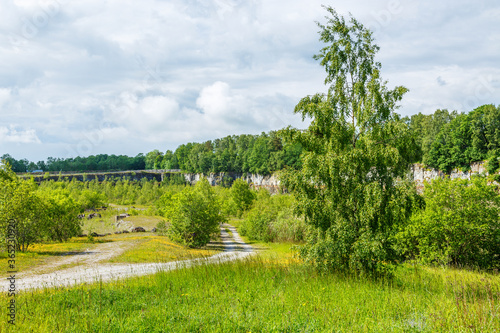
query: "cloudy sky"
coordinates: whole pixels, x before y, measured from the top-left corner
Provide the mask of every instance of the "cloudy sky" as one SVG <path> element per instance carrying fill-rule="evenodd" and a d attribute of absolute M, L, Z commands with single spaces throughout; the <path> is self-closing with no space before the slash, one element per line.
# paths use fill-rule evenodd
<path fill-rule="evenodd" d="M 255 134 L 288 126 L 306 127 L 293 112 L 294 105 L 304 96 L 324 91 L 324 70 L 312 57 L 321 47 L 315 21 L 325 22 L 322 4 L 334 7 L 342 14 L 350 13 L 374 31 L 377 44 L 381 47 L 378 58 L 384 68 L 382 74 L 390 86 L 403 85 L 410 89 L 398 113 L 409 115 L 420 112 L 428 114 L 439 108 L 467 111 L 486 103 L 500 104 L 500 3 L 496 0 L 387 1 L 361 0 L 338 1 L 324 0 L 106 0 L 10 0 L 0 2 L 0 156 L 7 152 L 18 159 L 43 160 L 50 156 L 63 158 L 103 153 L 134 155 L 157 149 L 165 151 L 187 142 L 199 142 L 232 134 Z"/>

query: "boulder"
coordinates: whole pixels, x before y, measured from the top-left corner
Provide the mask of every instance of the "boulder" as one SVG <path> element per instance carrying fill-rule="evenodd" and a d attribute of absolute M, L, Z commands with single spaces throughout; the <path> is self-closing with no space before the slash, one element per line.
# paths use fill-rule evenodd
<path fill-rule="evenodd" d="M 146 230 L 142 227 L 139 226 L 137 227 L 130 228 L 132 229 L 129 231 L 134 232 L 145 232 Z"/>

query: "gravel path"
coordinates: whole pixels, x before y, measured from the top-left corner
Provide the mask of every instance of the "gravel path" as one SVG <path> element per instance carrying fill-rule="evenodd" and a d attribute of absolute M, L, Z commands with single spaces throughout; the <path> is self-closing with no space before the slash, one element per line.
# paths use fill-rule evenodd
<path fill-rule="evenodd" d="M 20 275 L 16 281 L 16 289 L 21 290 L 67 286 L 83 283 L 88 283 L 113 280 L 136 276 L 152 274 L 162 271 L 168 271 L 181 268 L 190 267 L 195 265 L 211 263 L 220 263 L 244 258 L 254 253 L 252 247 L 243 241 L 234 227 L 226 224 L 221 228 L 221 236 L 225 251 L 207 258 L 185 260 L 166 263 L 122 264 L 104 264 L 97 262 L 104 259 L 109 259 L 110 255 L 104 247 L 96 251 L 85 253 L 89 256 L 83 261 L 83 265 L 46 274 L 36 274 L 36 272 L 28 272 Z M 112 250 L 112 253 L 121 253 L 124 247 L 123 244 L 118 244 L 119 251 Z M 226 228 L 230 230 L 233 236 L 232 238 L 225 230 Z M 68 264 L 67 260 L 63 260 L 63 264 Z"/>

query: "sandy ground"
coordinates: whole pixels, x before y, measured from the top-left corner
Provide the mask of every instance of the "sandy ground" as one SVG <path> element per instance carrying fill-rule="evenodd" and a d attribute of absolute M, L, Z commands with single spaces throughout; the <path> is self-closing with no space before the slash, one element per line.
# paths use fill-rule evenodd
<path fill-rule="evenodd" d="M 48 262 L 40 266 L 38 266 L 26 272 L 17 275 L 21 278 L 30 277 L 48 272 L 52 272 L 62 266 L 76 265 L 91 266 L 103 261 L 106 261 L 121 254 L 134 245 L 134 241 L 120 241 L 118 242 L 112 242 L 95 245 L 83 251 L 75 252 L 69 252 L 60 257 L 53 258 Z"/>
<path fill-rule="evenodd" d="M 254 253 L 253 248 L 242 240 L 234 227 L 226 224 L 221 229 L 221 237 L 225 251 L 207 258 L 185 260 L 166 263 L 120 264 L 99 263 L 119 255 L 132 246 L 132 242 L 119 242 L 105 243 L 84 252 L 70 254 L 66 257 L 53 261 L 34 270 L 28 271 L 19 275 L 16 280 L 16 289 L 21 290 L 67 286 L 78 284 L 112 280 L 157 273 L 161 271 L 168 271 L 200 264 L 225 262 L 246 257 Z M 40 272 L 56 269 L 61 266 L 76 264 L 79 266 L 55 271 L 50 273 L 40 274 Z M 226 227 L 231 231 L 233 238 L 225 231 Z"/>

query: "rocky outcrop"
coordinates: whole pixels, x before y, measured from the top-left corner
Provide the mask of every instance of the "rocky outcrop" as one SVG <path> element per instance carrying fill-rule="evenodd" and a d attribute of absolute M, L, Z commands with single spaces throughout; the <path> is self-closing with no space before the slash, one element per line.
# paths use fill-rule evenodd
<path fill-rule="evenodd" d="M 224 173 L 211 173 L 206 175 L 202 174 L 184 174 L 186 182 L 192 185 L 199 181 L 202 177 L 206 177 L 209 182 L 212 186 L 219 185 L 225 185 L 230 186 L 233 181 L 237 179 L 242 179 L 248 183 L 249 183 L 252 188 L 264 188 L 268 189 L 271 193 L 277 193 L 280 189 L 280 182 L 276 174 L 266 175 L 251 174 L 247 173 L 241 173 L 228 172 Z"/>
<path fill-rule="evenodd" d="M 283 190 L 277 175 L 275 174 L 265 176 L 256 174 L 240 173 L 212 173 L 207 175 L 199 174 L 184 174 L 186 181 L 192 185 L 193 185 L 203 177 L 206 177 L 213 186 L 218 185 L 231 184 L 234 180 L 239 178 L 244 180 L 254 188 L 265 188 L 274 193 L 276 193 Z M 488 175 L 486 168 L 485 162 L 476 162 L 471 165 L 468 171 L 457 169 L 452 170 L 450 174 L 447 174 L 439 170 L 427 168 L 423 165 L 419 164 L 414 164 L 411 169 L 410 175 L 420 191 L 424 188 L 424 182 L 428 182 L 437 178 L 444 178 L 446 175 L 452 179 L 470 179 L 473 174 L 483 174 Z"/>
<path fill-rule="evenodd" d="M 138 181 L 142 179 L 154 180 L 159 182 L 163 180 L 165 175 L 170 173 L 163 172 L 160 170 L 137 170 L 133 171 L 107 172 L 101 172 L 79 173 L 71 172 L 51 173 L 32 175 L 28 174 L 24 174 L 20 177 L 33 177 L 35 181 L 39 183 L 43 181 L 47 181 L 52 180 L 56 181 L 61 180 L 71 180 L 75 179 L 78 181 L 90 181 L 97 180 L 98 182 L 102 182 L 106 180 L 123 179 L 128 179 L 132 181 Z"/>
<path fill-rule="evenodd" d="M 465 179 L 470 180 L 472 175 L 476 175 L 481 174 L 488 175 L 486 168 L 486 162 L 475 162 L 470 165 L 470 170 L 465 171 L 458 169 L 454 169 L 448 174 L 445 173 L 436 169 L 431 169 L 427 168 L 423 165 L 419 164 L 415 164 L 412 166 L 412 170 L 411 174 L 413 178 L 413 180 L 416 184 L 418 189 L 422 190 L 424 186 L 424 182 L 428 182 L 434 179 L 441 178 L 448 176 L 452 179 Z"/>
<path fill-rule="evenodd" d="M 137 170 L 135 171 L 111 172 L 81 173 L 73 173 L 51 174 L 33 176 L 36 182 L 40 182 L 46 180 L 63 180 L 61 179 L 84 181 L 96 180 L 100 182 L 105 180 L 122 179 L 128 179 L 134 181 L 138 181 L 145 178 L 149 180 L 154 180 L 159 182 L 181 173 L 176 170 Z M 242 179 L 251 185 L 252 188 L 267 188 L 271 193 L 275 193 L 285 190 L 281 187 L 277 174 L 264 175 L 245 173 L 226 172 L 222 173 L 199 174 L 191 173 L 183 173 L 186 182 L 192 185 L 196 184 L 202 177 L 206 177 L 211 185 L 231 186 L 232 182 L 237 179 Z M 410 175 L 417 185 L 417 188 L 422 189 L 425 181 L 429 181 L 436 178 L 448 176 L 452 179 L 470 179 L 473 174 L 488 174 L 486 170 L 485 162 L 479 162 L 471 164 L 470 170 L 466 171 L 455 169 L 449 174 L 443 172 L 435 169 L 430 169 L 420 164 L 413 164 Z"/>

